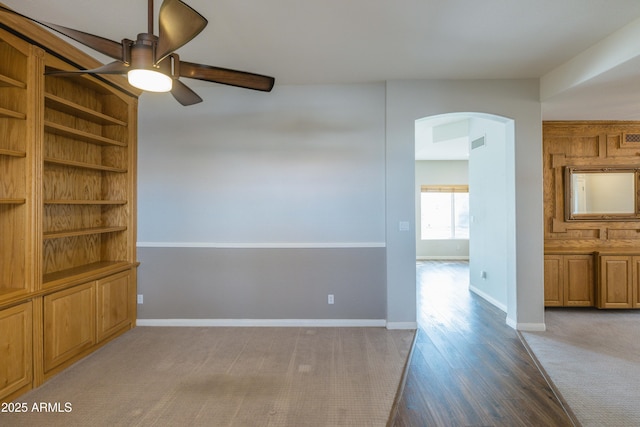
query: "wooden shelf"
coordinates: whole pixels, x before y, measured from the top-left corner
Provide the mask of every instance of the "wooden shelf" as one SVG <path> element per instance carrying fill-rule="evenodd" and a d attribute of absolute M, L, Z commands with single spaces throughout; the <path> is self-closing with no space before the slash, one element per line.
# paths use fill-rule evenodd
<path fill-rule="evenodd" d="M 26 157 L 26 153 L 21 151 L 10 150 L 6 149 L 1 149 L 0 147 L 0 156 L 20 157 Z"/>
<path fill-rule="evenodd" d="M 22 113 L 16 112 L 15 111 L 3 108 L 0 107 L 0 117 L 10 118 L 19 119 L 23 120 L 26 119 L 26 114 Z"/>
<path fill-rule="evenodd" d="M 82 131 L 69 127 L 45 120 L 44 127 L 46 132 L 94 144 L 103 145 L 109 145 L 126 147 L 126 143 L 90 133 Z"/>
<path fill-rule="evenodd" d="M 126 173 L 127 169 L 112 167 L 108 166 L 91 164 L 87 163 L 68 160 L 64 160 L 52 158 L 45 158 L 44 161 L 46 163 L 80 168 L 119 173 Z"/>
<path fill-rule="evenodd" d="M 125 261 L 101 261 L 59 271 L 46 274 L 43 277 L 43 285 L 46 287 L 52 287 L 57 285 L 76 281 L 80 282 L 94 279 L 103 276 L 130 268 L 132 264 Z"/>
<path fill-rule="evenodd" d="M 90 235 L 110 233 L 115 232 L 124 231 L 128 228 L 120 225 L 115 227 L 98 227 L 81 229 L 60 231 L 52 232 L 47 232 L 43 233 L 43 238 L 44 240 L 60 238 L 77 236 Z"/>
<path fill-rule="evenodd" d="M 127 126 L 127 123 L 123 121 L 96 111 L 90 109 L 65 99 L 49 93 L 45 93 L 45 106 L 49 107 L 53 109 L 79 117 L 83 119 L 104 125 L 110 125 Z"/>
<path fill-rule="evenodd" d="M 22 89 L 26 88 L 26 84 L 17 80 L 11 78 L 7 76 L 0 74 L 0 87 L 13 87 L 22 88 Z"/>
<path fill-rule="evenodd" d="M 23 198 L 0 198 L 0 204 L 9 204 L 16 205 L 23 204 L 27 201 Z"/>
<path fill-rule="evenodd" d="M 22 294 L 27 292 L 24 288 L 0 288 L 0 299 L 5 296 L 13 294 Z"/>
<path fill-rule="evenodd" d="M 43 204 L 50 205 L 55 205 L 53 204 L 62 205 L 122 205 L 127 204 L 127 200 L 45 200 Z"/>
<path fill-rule="evenodd" d="M 20 288 L 7 286 L 0 288 L 0 304 L 3 305 L 12 304 L 12 301 L 17 301 L 25 298 L 31 292 L 25 288 L 27 287 Z M 21 286 L 25 286 L 24 282 Z"/>

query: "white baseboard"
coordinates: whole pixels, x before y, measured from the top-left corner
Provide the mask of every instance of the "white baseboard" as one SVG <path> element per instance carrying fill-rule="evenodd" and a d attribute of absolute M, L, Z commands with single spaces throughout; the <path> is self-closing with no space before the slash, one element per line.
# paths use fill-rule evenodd
<path fill-rule="evenodd" d="M 426 260 L 464 260 L 468 261 L 469 260 L 469 256 L 443 256 L 431 255 L 429 256 L 416 256 L 416 260 L 421 260 L 419 261 Z"/>
<path fill-rule="evenodd" d="M 507 311 L 507 306 L 504 304 L 498 301 L 494 298 L 476 287 L 472 284 L 470 284 L 469 289 L 471 291 L 487 301 L 498 308 L 502 311 L 506 313 Z"/>
<path fill-rule="evenodd" d="M 383 319 L 136 319 L 137 326 L 187 327 L 386 327 L 388 328 L 388 323 Z"/>
<path fill-rule="evenodd" d="M 275 243 L 265 242 L 230 243 L 208 242 L 136 242 L 137 248 L 205 248 L 228 249 L 312 249 L 316 248 L 321 249 L 350 248 L 386 248 L 386 242 L 281 242 Z"/>
<path fill-rule="evenodd" d="M 518 323 L 513 319 L 507 317 L 507 325 L 519 331 L 532 332 L 543 332 L 547 329 L 545 323 Z"/>
<path fill-rule="evenodd" d="M 386 328 L 389 330 L 412 330 L 417 329 L 417 322 L 386 322 Z"/>

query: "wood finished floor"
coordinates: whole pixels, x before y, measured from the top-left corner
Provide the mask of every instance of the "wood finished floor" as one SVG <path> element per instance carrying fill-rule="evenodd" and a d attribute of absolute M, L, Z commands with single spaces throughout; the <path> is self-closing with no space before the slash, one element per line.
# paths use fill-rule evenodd
<path fill-rule="evenodd" d="M 575 425 L 566 413 L 518 337 L 517 332 L 505 324 L 505 314 L 468 290 L 468 263 L 461 261 L 426 261 L 418 263 L 417 270 L 419 306 L 418 321 L 419 326 L 403 392 L 397 404 L 397 412 L 390 424 L 395 427 L 458 426 L 499 426 L 554 427 Z"/>

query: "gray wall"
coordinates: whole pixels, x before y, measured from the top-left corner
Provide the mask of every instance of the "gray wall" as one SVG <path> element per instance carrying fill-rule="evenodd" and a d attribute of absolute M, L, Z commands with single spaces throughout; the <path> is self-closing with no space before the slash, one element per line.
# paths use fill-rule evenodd
<path fill-rule="evenodd" d="M 335 248 L 329 249 L 301 248 L 289 249 L 157 248 L 139 248 L 138 254 L 143 263 L 139 268 L 139 292 L 144 294 L 144 304 L 139 307 L 138 316 L 143 319 L 167 318 L 172 319 L 355 319 L 382 320 L 386 318 L 384 248 Z M 335 304 L 327 305 L 327 294 L 335 295 Z"/>
<path fill-rule="evenodd" d="M 340 86 L 278 87 L 268 94 L 212 85 L 196 88 L 205 101 L 189 108 L 180 107 L 169 95 L 143 94 L 140 108 L 138 257 L 140 261 L 139 293 L 144 295 L 144 303 L 138 309 L 142 319 L 386 319 L 384 112 L 384 83 Z M 326 304 L 328 293 L 335 295 L 335 305 Z"/>
<path fill-rule="evenodd" d="M 196 315 L 217 318 L 221 313 L 199 301 L 225 300 L 233 309 L 225 312 L 238 318 L 258 318 L 266 312 L 242 302 L 241 293 L 262 291 L 266 296 L 283 291 L 276 282 L 291 279 L 287 272 L 264 281 L 260 269 L 248 261 L 243 268 L 245 288 L 219 295 L 203 277 L 215 275 L 217 270 L 173 261 L 202 250 L 204 264 L 219 265 L 229 250 L 247 251 L 247 259 L 273 259 L 274 265 L 287 265 L 287 256 L 281 249 L 318 249 L 328 261 L 346 250 L 353 251 L 377 274 L 384 274 L 383 287 L 372 285 L 355 314 L 369 318 L 380 313 L 379 301 L 386 301 L 385 315 L 389 327 L 416 327 L 415 257 L 415 197 L 414 120 L 448 112 L 481 112 L 515 119 L 515 141 L 506 147 L 512 173 L 507 186 L 510 207 L 507 270 L 507 322 L 514 327 L 533 330 L 543 327 L 541 107 L 537 80 L 479 81 L 424 80 L 355 85 L 278 87 L 270 94 L 210 86 L 197 88 L 206 102 L 184 109 L 166 95 L 143 94 L 140 105 L 139 192 L 140 290 L 146 297 L 139 316 L 149 319 Z M 335 299 L 362 292 L 362 277 L 355 273 L 363 264 L 348 267 L 329 261 L 324 268 L 335 269 L 336 276 L 322 276 L 313 284 L 324 293 L 340 282 Z M 297 312 L 299 304 L 314 305 L 317 298 L 312 287 L 298 297 L 270 305 L 269 318 L 287 318 Z M 179 313 L 169 312 L 165 292 L 178 286 L 171 277 L 191 277 Z M 319 303 L 306 318 L 333 318 L 336 308 Z M 296 277 L 311 277 L 316 265 L 302 259 Z M 173 276 L 159 273 L 161 267 L 171 269 Z M 381 266 L 380 251 L 384 251 L 384 270 Z M 254 257 L 257 249 L 265 254 Z"/>

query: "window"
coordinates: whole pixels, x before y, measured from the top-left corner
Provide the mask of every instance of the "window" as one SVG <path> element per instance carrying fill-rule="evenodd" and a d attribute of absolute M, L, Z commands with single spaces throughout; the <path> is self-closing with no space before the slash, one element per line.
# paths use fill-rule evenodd
<path fill-rule="evenodd" d="M 421 190 L 420 210 L 421 212 L 421 240 L 469 239 L 469 199 L 468 186 L 432 186 L 422 185 Z"/>

